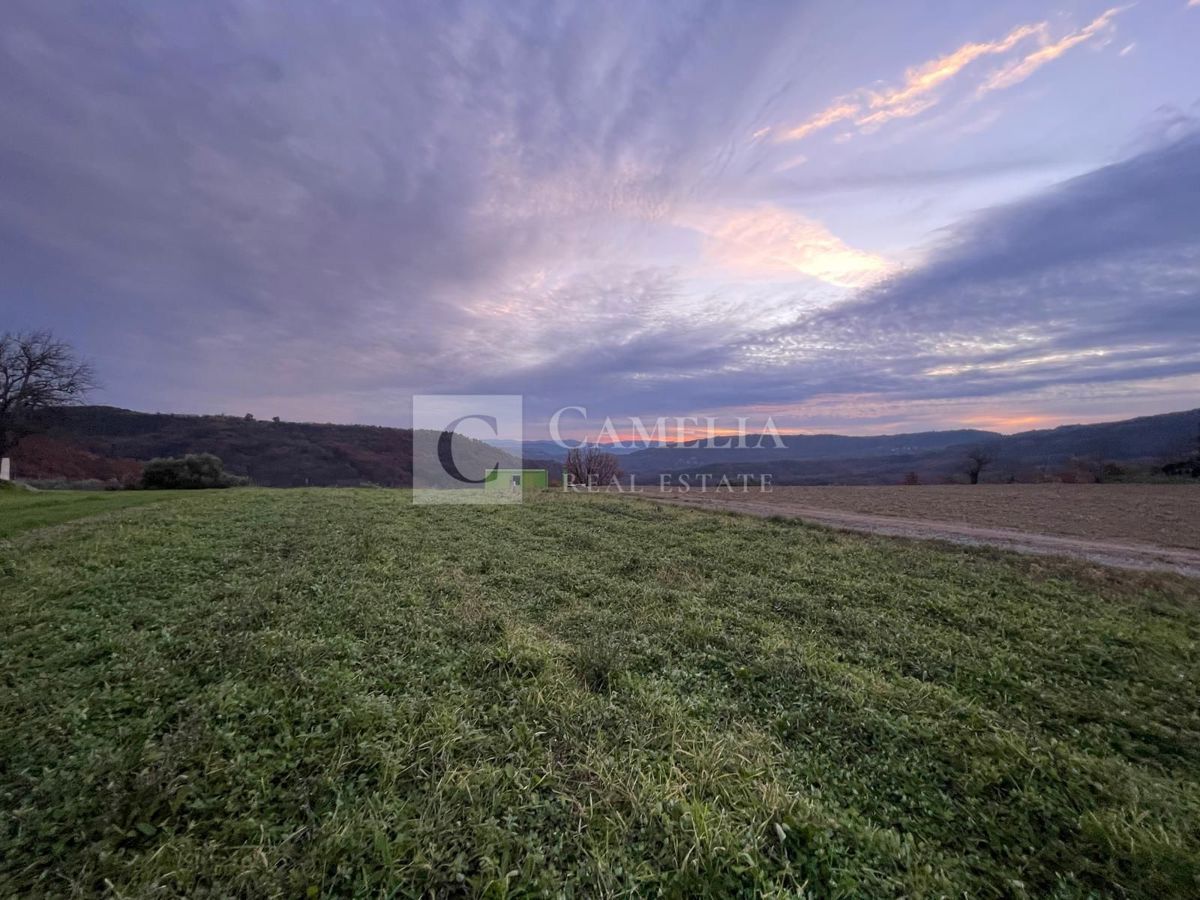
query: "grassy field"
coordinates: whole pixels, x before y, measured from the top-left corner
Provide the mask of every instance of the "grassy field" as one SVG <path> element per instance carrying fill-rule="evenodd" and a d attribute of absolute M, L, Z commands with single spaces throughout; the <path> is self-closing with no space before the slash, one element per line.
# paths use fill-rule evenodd
<path fill-rule="evenodd" d="M 239 896 L 601 895 L 754 896 L 1196 897 L 1200 889 L 1200 613 L 1194 580 L 1072 568 L 1065 563 L 837 533 L 786 522 L 694 512 L 614 499 L 550 495 L 513 507 L 412 507 L 398 491 L 202 492 L 0 541 L 0 895 Z"/>
<path fill-rule="evenodd" d="M 85 491 L 29 491 L 13 486 L 0 490 L 0 539 L 8 538 L 25 531 L 94 515 L 101 512 L 166 500 L 170 496 L 163 492 L 124 491 L 120 492 Z"/>

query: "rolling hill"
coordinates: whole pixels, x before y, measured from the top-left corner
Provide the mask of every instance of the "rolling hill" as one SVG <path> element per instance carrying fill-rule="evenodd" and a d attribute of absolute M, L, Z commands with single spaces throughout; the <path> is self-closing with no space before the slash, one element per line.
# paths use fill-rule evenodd
<path fill-rule="evenodd" d="M 26 440 L 13 455 L 13 467 L 18 476 L 110 479 L 136 477 L 142 462 L 158 457 L 210 452 L 220 457 L 228 471 L 250 477 L 255 484 L 269 487 L 378 485 L 392 487 L 411 486 L 413 465 L 413 431 L 406 429 L 369 426 L 260 421 L 230 416 L 202 416 L 138 412 L 111 407 L 86 406 L 51 410 L 43 418 L 44 433 Z M 489 465 L 517 466 L 518 460 L 481 442 L 455 436 L 455 458 L 465 473 L 476 474 Z M 114 472 L 113 461 L 122 463 Z"/>
<path fill-rule="evenodd" d="M 984 471 L 983 481 L 1034 481 L 1049 478 L 1091 478 L 1107 464 L 1147 470 L 1197 452 L 1200 409 L 1113 422 L 1063 426 L 1008 435 L 965 431 L 859 438 L 830 435 L 787 435 L 788 453 L 774 448 L 712 451 L 701 448 L 671 448 L 644 450 L 621 459 L 625 471 L 641 476 L 690 473 L 733 477 L 740 474 L 770 474 L 776 484 L 895 484 L 914 472 L 923 483 L 943 481 L 962 476 L 967 450 L 982 447 L 993 460 Z"/>
<path fill-rule="evenodd" d="M 687 444 L 634 450 L 621 456 L 622 469 L 644 481 L 663 474 L 770 475 L 777 484 L 895 484 L 914 472 L 923 481 L 943 481 L 961 473 L 967 448 L 983 446 L 993 458 L 983 480 L 1035 480 L 1062 475 L 1065 467 L 1098 467 L 1106 463 L 1150 467 L 1196 452 L 1200 409 L 1105 423 L 1066 426 L 1007 435 L 973 429 L 859 437 L 831 434 L 783 435 L 784 447 L 748 438 L 749 448 L 712 448 Z M 412 484 L 413 431 L 388 427 L 261 421 L 236 417 L 145 413 L 97 405 L 53 410 L 44 416 L 42 433 L 29 439 L 12 455 L 18 477 L 117 480 L 136 480 L 142 462 L 157 457 L 210 451 L 221 458 L 229 471 L 250 477 L 257 485 L 277 487 L 377 485 L 403 488 Z M 477 473 L 490 465 L 517 466 L 517 455 L 456 435 L 456 458 Z M 528 465 L 549 468 L 556 478 L 566 451 L 542 440 L 509 447 L 518 454 L 522 449 Z"/>

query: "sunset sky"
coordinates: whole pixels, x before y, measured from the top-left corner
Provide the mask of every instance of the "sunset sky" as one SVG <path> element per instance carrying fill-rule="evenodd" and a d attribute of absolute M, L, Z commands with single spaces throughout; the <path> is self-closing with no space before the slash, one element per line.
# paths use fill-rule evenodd
<path fill-rule="evenodd" d="M 593 416 L 771 415 L 783 429 L 867 433 L 967 426 L 1007 431 L 1200 407 L 1200 2 L 926 2 L 532 3 L 303 2 L 103 3 L 6 0 L 0 21 L 0 329 L 50 328 L 93 359 L 105 385 L 94 401 L 149 411 L 223 412 L 289 419 L 407 425 L 412 393 L 523 393 L 531 438 L 555 407 L 585 405 Z"/>

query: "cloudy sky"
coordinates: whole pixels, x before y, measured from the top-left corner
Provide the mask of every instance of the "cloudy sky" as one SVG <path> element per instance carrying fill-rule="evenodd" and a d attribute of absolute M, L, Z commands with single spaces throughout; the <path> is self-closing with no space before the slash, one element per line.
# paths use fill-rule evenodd
<path fill-rule="evenodd" d="M 966 3 L 953 1 L 455 3 L 214 0 L 168 3 L 7 0 L 0 8 L 0 329 L 51 328 L 94 359 L 105 383 L 95 400 L 142 410 L 243 413 L 303 420 L 407 424 L 412 393 L 523 393 L 531 438 L 553 408 L 583 404 L 592 416 L 772 415 L 782 428 L 860 433 L 965 425 L 1009 431 L 1200 406 L 1200 0 Z"/>

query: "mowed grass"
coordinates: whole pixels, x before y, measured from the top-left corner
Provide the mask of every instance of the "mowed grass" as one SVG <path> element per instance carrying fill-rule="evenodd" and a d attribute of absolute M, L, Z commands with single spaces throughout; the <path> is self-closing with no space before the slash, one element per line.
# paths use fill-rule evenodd
<path fill-rule="evenodd" d="M 0 539 L 7 538 L 28 530 L 61 523 L 111 510 L 121 509 L 166 500 L 171 492 L 122 491 L 118 492 L 88 491 L 35 491 L 22 489 L 16 486 L 7 486 L 0 490 Z"/>
<path fill-rule="evenodd" d="M 1181 578 L 1071 569 L 1067 564 L 814 529 L 799 524 L 694 512 L 611 498 L 545 496 L 511 507 L 413 507 L 400 491 L 240 491 L 202 493 L 22 535 L 1 545 L 0 895 L 229 896 L 751 896 L 1196 897 L 1200 891 L 1200 622 L 1196 583 Z"/>

